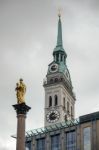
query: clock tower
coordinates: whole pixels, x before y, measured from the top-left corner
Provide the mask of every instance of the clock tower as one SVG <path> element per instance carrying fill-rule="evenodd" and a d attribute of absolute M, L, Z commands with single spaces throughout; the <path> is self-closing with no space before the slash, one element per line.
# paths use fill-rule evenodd
<path fill-rule="evenodd" d="M 54 47 L 53 56 L 53 61 L 48 65 L 48 69 L 46 77 L 43 84 L 45 91 L 45 115 L 44 122 L 45 126 L 54 125 L 52 124 L 60 123 L 65 121 L 74 119 L 75 115 L 75 96 L 73 92 L 73 89 L 70 74 L 66 64 L 66 61 L 67 55 L 63 47 L 62 36 L 62 31 L 61 16 L 59 15 L 58 25 L 58 29 L 57 42 L 55 49 Z"/>

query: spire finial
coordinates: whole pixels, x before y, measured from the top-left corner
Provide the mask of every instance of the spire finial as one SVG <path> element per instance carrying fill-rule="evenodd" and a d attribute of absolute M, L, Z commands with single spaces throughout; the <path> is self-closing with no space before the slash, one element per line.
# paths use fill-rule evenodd
<path fill-rule="evenodd" d="M 53 54 L 54 56 L 55 52 L 59 52 L 60 51 L 64 52 L 65 57 L 67 57 L 66 52 L 64 50 L 63 46 L 62 33 L 62 28 L 61 15 L 61 9 L 59 7 L 58 12 L 58 28 L 57 41 L 56 48 L 55 46 Z"/>
<path fill-rule="evenodd" d="M 61 16 L 61 8 L 58 9 L 58 15 L 60 19 Z"/>
<path fill-rule="evenodd" d="M 59 7 L 58 12 L 59 19 L 58 24 L 58 29 L 57 42 L 57 46 L 62 46 L 62 31 L 61 18 L 60 19 L 61 15 L 61 9 Z"/>

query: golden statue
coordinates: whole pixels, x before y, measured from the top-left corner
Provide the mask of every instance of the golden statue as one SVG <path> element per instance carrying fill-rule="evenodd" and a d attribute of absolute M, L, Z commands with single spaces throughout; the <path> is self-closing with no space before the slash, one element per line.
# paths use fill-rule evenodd
<path fill-rule="evenodd" d="M 16 93 L 17 101 L 18 104 L 25 103 L 25 98 L 24 98 L 26 91 L 26 87 L 24 83 L 23 84 L 23 79 L 20 79 L 18 84 L 17 82 L 16 84 L 16 88 L 15 89 Z"/>

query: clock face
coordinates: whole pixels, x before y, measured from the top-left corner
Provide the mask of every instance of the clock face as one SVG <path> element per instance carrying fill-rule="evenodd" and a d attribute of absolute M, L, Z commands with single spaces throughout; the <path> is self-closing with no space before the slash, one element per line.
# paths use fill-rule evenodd
<path fill-rule="evenodd" d="M 50 72 L 56 72 L 58 69 L 58 65 L 56 64 L 52 64 L 50 67 Z"/>
<path fill-rule="evenodd" d="M 46 116 L 46 118 L 49 123 L 53 123 L 59 120 L 60 115 L 58 111 L 56 110 L 52 110 L 49 112 L 48 113 Z"/>

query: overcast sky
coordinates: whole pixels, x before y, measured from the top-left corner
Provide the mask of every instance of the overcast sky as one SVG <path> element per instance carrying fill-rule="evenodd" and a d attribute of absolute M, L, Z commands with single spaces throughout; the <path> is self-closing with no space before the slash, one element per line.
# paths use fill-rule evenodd
<path fill-rule="evenodd" d="M 26 130 L 42 127 L 44 118 L 44 97 L 43 80 L 46 76 L 48 65 L 53 59 L 52 54 L 53 50 L 56 45 L 58 14 L 58 8 L 61 8 L 63 33 L 63 44 L 67 54 L 67 65 L 70 71 L 72 81 L 77 100 L 76 103 L 76 117 L 99 110 L 99 0 L 0 0 L 0 103 L 0 150 L 15 150 L 15 139 L 12 139 L 10 136 L 16 133 L 16 114 L 12 106 L 12 105 L 16 103 L 16 99 L 15 86 L 21 76 L 24 80 L 24 81 L 27 86 L 26 101 L 28 105 L 32 107 L 30 111 L 27 116 L 26 125 Z"/>

